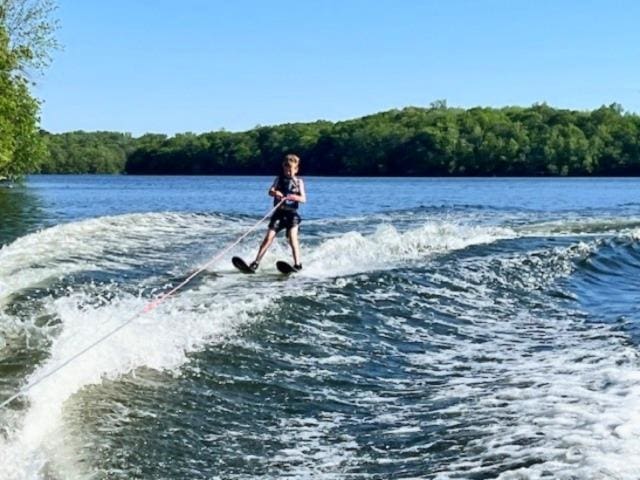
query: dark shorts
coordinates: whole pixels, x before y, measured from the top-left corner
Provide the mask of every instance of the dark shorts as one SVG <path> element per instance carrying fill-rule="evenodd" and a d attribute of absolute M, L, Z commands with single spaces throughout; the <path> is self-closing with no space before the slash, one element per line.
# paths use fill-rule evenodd
<path fill-rule="evenodd" d="M 297 212 L 292 210 L 277 210 L 272 216 L 269 223 L 268 228 L 277 232 L 281 231 L 281 230 L 286 228 L 287 232 L 292 228 L 299 225 L 301 222 L 301 218 Z"/>

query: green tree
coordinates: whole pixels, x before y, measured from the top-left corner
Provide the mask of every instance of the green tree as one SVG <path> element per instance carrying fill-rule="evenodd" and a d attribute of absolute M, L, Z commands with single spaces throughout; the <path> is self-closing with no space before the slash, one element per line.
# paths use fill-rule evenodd
<path fill-rule="evenodd" d="M 0 176 L 16 177 L 37 169 L 38 162 L 45 158 L 46 152 L 38 129 L 39 117 L 39 102 L 31 96 L 29 87 L 33 85 L 32 74 L 41 70 L 50 62 L 50 52 L 56 45 L 53 34 L 57 27 L 56 22 L 50 18 L 55 6 L 51 0 L 0 0 Z"/>
<path fill-rule="evenodd" d="M 38 105 L 37 101 L 31 97 L 26 80 L 21 76 L 14 74 L 18 64 L 17 58 L 9 48 L 9 40 L 5 29 L 0 26 L 0 176 L 12 178 L 34 169 L 38 160 L 44 156 L 44 151 L 40 138 L 37 125 Z"/>

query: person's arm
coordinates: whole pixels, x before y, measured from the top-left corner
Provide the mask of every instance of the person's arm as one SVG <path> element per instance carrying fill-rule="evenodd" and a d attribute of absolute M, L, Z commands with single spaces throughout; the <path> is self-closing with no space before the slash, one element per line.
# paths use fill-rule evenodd
<path fill-rule="evenodd" d="M 283 197 L 284 197 L 283 193 L 278 190 L 277 189 L 279 177 L 276 177 L 273 183 L 268 192 L 268 195 L 274 197 L 279 200 Z"/>
<path fill-rule="evenodd" d="M 287 197 L 288 200 L 295 201 L 301 203 L 306 203 L 306 194 L 303 180 L 302 179 L 298 179 L 300 194 L 296 195 L 297 194 L 289 194 Z"/>

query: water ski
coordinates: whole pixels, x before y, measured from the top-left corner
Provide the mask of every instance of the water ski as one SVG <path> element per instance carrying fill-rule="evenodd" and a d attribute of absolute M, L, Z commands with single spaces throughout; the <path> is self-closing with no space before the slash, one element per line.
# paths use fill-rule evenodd
<path fill-rule="evenodd" d="M 255 271 L 251 269 L 249 265 L 241 258 L 236 256 L 232 257 L 232 264 L 239 270 L 244 273 L 251 274 L 255 273 Z"/>
<path fill-rule="evenodd" d="M 297 271 L 293 266 L 288 263 L 284 261 L 277 261 L 276 263 L 276 267 L 278 271 L 284 274 L 289 274 L 293 273 Z"/>

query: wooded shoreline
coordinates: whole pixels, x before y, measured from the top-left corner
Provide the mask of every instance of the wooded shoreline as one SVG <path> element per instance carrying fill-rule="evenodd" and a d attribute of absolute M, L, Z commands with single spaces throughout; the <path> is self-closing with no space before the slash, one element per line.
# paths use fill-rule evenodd
<path fill-rule="evenodd" d="M 128 133 L 106 132 L 72 132 L 60 134 L 41 133 L 48 154 L 33 173 L 111 173 L 173 175 L 271 175 L 285 153 L 296 152 L 302 159 L 302 171 L 307 175 L 334 176 L 435 176 L 439 177 L 500 176 L 640 176 L 640 116 L 624 112 L 617 103 L 590 111 L 556 109 L 542 103 L 530 107 L 480 108 L 465 109 L 447 108 L 444 102 L 436 103 L 427 108 L 411 107 L 383 112 L 357 119 L 334 123 L 325 121 L 258 127 L 245 132 L 218 131 L 200 134 L 186 133 L 173 136 L 148 134 L 135 138 Z"/>

